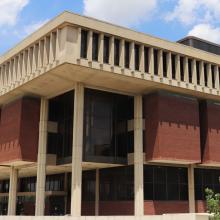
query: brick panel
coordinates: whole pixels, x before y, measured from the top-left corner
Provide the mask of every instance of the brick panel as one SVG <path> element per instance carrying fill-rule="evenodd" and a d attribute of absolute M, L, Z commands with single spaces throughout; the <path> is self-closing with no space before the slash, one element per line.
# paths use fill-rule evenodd
<path fill-rule="evenodd" d="M 83 217 L 84 216 L 95 216 L 95 202 L 93 201 L 88 201 L 90 202 L 84 201 L 82 201 L 81 212 Z"/>
<path fill-rule="evenodd" d="M 199 113 L 199 108 L 197 100 L 186 97 L 165 93 L 160 92 L 151 94 L 144 97 L 144 104 L 145 130 L 145 141 L 144 145 L 146 156 L 147 161 L 163 162 L 186 163 L 196 163 L 201 161 L 200 150 L 200 136 Z"/>
<path fill-rule="evenodd" d="M 22 98 L 11 103 L 5 106 L 1 110 L 0 135 L 0 163 L 9 162 L 22 161 L 20 160 L 27 161 L 36 161 L 37 157 L 39 127 L 40 104 L 39 100 L 31 98 Z"/>
<path fill-rule="evenodd" d="M 189 211 L 189 205 L 188 201 L 150 201 L 150 200 L 144 202 L 144 214 L 147 215 L 160 215 L 164 214 L 181 213 L 188 213 Z"/>
<path fill-rule="evenodd" d="M 202 162 L 205 164 L 213 165 L 220 164 L 220 150 L 219 146 L 220 140 L 220 105 L 216 103 L 208 102 L 204 102 L 200 104 L 201 125 L 202 124 L 201 128 L 202 146 Z"/>
<path fill-rule="evenodd" d="M 197 205 L 195 205 L 196 207 L 196 212 L 199 213 L 206 213 L 207 209 L 206 206 L 206 202 L 202 200 L 197 200 L 195 204 Z"/>
<path fill-rule="evenodd" d="M 106 216 L 117 215 L 119 216 L 134 215 L 134 202 L 132 201 L 101 201 L 99 204 L 99 215 Z"/>

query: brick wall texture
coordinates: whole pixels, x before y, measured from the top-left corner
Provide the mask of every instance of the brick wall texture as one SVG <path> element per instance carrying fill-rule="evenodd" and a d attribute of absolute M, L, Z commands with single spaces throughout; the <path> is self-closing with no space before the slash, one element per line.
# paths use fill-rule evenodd
<path fill-rule="evenodd" d="M 11 103 L 5 106 L 1 109 L 0 132 L 0 163 L 18 161 L 28 161 L 32 162 L 37 160 L 38 139 L 39 129 L 39 124 L 40 104 L 39 100 L 32 98 L 22 98 Z"/>
<path fill-rule="evenodd" d="M 200 144 L 200 134 L 199 111 L 199 106 L 197 100 L 184 97 L 177 95 L 172 95 L 165 93 L 154 93 L 144 97 L 144 106 L 145 128 L 145 142 L 144 144 L 146 156 L 147 161 L 158 161 L 158 160 L 178 162 L 190 162 L 195 163 L 201 161 Z"/>

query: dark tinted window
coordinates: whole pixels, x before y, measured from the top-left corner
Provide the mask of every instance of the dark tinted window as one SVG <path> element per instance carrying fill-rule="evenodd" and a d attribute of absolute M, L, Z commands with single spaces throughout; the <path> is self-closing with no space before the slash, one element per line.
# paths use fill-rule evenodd
<path fill-rule="evenodd" d="M 50 175 L 46 177 L 46 191 L 64 191 L 64 174 L 59 174 L 55 175 Z"/>
<path fill-rule="evenodd" d="M 188 200 L 188 185 L 187 170 L 186 168 L 155 166 L 151 166 L 145 165 L 144 168 L 144 199 L 147 200 Z"/>
<path fill-rule="evenodd" d="M 51 154 L 55 154 L 60 158 L 71 156 L 72 156 L 72 151 L 73 119 L 73 113 L 74 95 L 74 91 L 71 91 L 59 96 L 58 96 L 54 98 L 49 101 L 49 121 L 51 121 L 55 123 L 57 123 L 57 132 L 55 133 L 49 133 L 48 135 L 47 152 Z"/>
<path fill-rule="evenodd" d="M 204 63 L 204 74 L 205 86 L 208 86 L 208 76 L 207 65 L 208 64 Z"/>
<path fill-rule="evenodd" d="M 220 193 L 220 183 L 219 185 L 220 170 L 204 169 L 195 169 L 195 199 L 198 200 L 205 200 L 205 189 L 208 188 L 212 189 L 216 193 Z"/>
<path fill-rule="evenodd" d="M 188 70 L 189 78 L 189 82 L 192 83 L 192 60 L 190 59 L 188 59 Z"/>
<path fill-rule="evenodd" d="M 199 61 L 196 61 L 196 68 L 197 80 L 197 84 L 200 85 L 200 65 Z"/>
<path fill-rule="evenodd" d="M 157 75 L 158 75 L 158 50 L 156 49 L 154 49 L 154 54 L 153 52 L 154 58 L 154 74 Z"/>
<path fill-rule="evenodd" d="M 125 68 L 129 68 L 130 66 L 130 43 L 129 42 L 125 42 Z"/>
<path fill-rule="evenodd" d="M 125 167 L 121 167 L 106 169 L 101 169 L 100 172 L 100 201 L 129 201 L 134 199 L 134 167 L 132 166 L 129 166 Z"/>
<path fill-rule="evenodd" d="M 211 72 L 212 76 L 211 75 L 212 79 L 212 87 L 215 88 L 215 68 L 212 64 L 211 68 Z"/>
<path fill-rule="evenodd" d="M 181 81 L 184 81 L 184 58 L 182 57 L 180 57 L 180 77 Z"/>
<path fill-rule="evenodd" d="M 167 77 L 167 53 L 165 52 L 163 52 L 163 76 L 166 77 Z"/>
<path fill-rule="evenodd" d="M 84 130 L 84 159 L 88 161 L 95 157 L 99 157 L 99 159 L 107 159 L 107 158 L 113 162 L 119 158 L 126 158 L 128 152 L 133 152 L 133 131 L 128 131 L 128 120 L 133 119 L 133 99 L 132 97 L 115 94 L 106 92 L 87 89 L 85 93 Z"/>
<path fill-rule="evenodd" d="M 135 44 L 135 70 L 139 71 L 140 63 L 140 46 Z"/>
<path fill-rule="evenodd" d="M 93 37 L 92 48 L 92 60 L 94 61 L 98 61 L 98 57 L 99 43 L 99 34 L 95 33 L 93 33 Z"/>
<path fill-rule="evenodd" d="M 119 39 L 115 39 L 114 42 L 114 65 L 119 66 L 120 60 L 120 40 Z"/>
<path fill-rule="evenodd" d="M 87 58 L 87 54 L 88 42 L 88 32 L 89 31 L 83 30 L 81 32 L 81 51 L 80 55 L 81 53 L 81 58 Z"/>
<path fill-rule="evenodd" d="M 92 171 L 83 171 L 82 176 L 82 201 L 95 201 L 95 197 L 96 181 L 96 171 L 94 170 L 90 170 Z"/>
<path fill-rule="evenodd" d="M 103 50 L 104 48 L 103 55 L 103 62 L 105 63 L 109 63 L 109 59 L 110 47 L 110 38 L 108 36 L 104 36 L 104 46 Z"/>
<path fill-rule="evenodd" d="M 0 193 L 8 193 L 9 191 L 9 180 L 1 180 L 0 183 Z"/>
<path fill-rule="evenodd" d="M 176 55 L 172 54 L 171 56 L 172 70 L 172 79 L 176 79 Z"/>

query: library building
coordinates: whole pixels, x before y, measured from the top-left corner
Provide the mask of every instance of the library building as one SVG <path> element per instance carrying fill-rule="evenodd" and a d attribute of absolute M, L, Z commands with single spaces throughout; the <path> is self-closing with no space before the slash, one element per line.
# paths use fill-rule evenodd
<path fill-rule="evenodd" d="M 190 36 L 176 42 L 172 42 L 94 19 L 67 12 L 63 12 L 10 50 L 0 57 L 0 215 L 59 216 L 71 215 L 76 217 L 85 216 L 134 216 L 157 215 L 176 213 L 206 213 L 205 190 L 208 186 L 216 192 L 220 191 L 220 45 Z"/>

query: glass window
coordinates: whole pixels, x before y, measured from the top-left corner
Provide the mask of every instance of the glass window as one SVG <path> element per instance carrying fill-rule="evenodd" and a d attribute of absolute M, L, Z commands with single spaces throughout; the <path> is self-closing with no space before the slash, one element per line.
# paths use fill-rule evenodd
<path fill-rule="evenodd" d="M 0 193 L 8 193 L 9 191 L 9 180 L 1 180 L 0 183 Z"/>
<path fill-rule="evenodd" d="M 180 77 L 181 81 L 184 81 L 184 58 L 182 57 L 180 57 Z"/>
<path fill-rule="evenodd" d="M 114 65 L 119 66 L 120 60 L 120 40 L 119 39 L 115 39 L 114 42 Z"/>
<path fill-rule="evenodd" d="M 108 64 L 109 62 L 110 47 L 110 38 L 108 36 L 104 36 L 104 46 L 103 50 L 104 48 L 103 55 L 103 62 Z"/>
<path fill-rule="evenodd" d="M 72 146 L 73 124 L 73 113 L 74 95 L 74 91 L 71 91 L 66 93 L 49 100 L 49 121 L 56 122 L 58 126 L 58 132 L 56 133 L 50 133 L 48 134 L 47 153 L 52 154 L 56 154 L 58 158 L 58 159 L 67 157 L 72 156 Z"/>
<path fill-rule="evenodd" d="M 176 79 L 176 55 L 172 54 L 171 56 L 172 70 L 172 79 Z"/>
<path fill-rule="evenodd" d="M 63 191 L 64 189 L 64 174 L 57 174 L 55 175 L 50 175 L 46 177 L 46 191 Z"/>
<path fill-rule="evenodd" d="M 220 193 L 219 180 L 220 174 L 220 170 L 210 169 L 195 169 L 195 194 L 196 200 L 205 200 L 205 189 L 208 188 L 212 189 L 216 192 L 214 193 Z"/>
<path fill-rule="evenodd" d="M 130 68 L 130 43 L 126 41 L 125 42 L 125 68 Z"/>
<path fill-rule="evenodd" d="M 190 59 L 188 59 L 188 70 L 189 78 L 189 82 L 192 83 L 192 60 Z"/>
<path fill-rule="evenodd" d="M 99 34 L 97 33 L 93 33 L 92 49 L 92 60 L 94 61 L 98 61 L 98 57 L 99 43 Z"/>
<path fill-rule="evenodd" d="M 105 159 L 109 158 L 113 162 L 119 158 L 127 158 L 127 153 L 132 151 L 133 145 L 133 133 L 129 132 L 127 126 L 129 120 L 133 119 L 133 99 L 134 98 L 130 97 L 106 92 L 86 89 L 85 96 L 85 108 L 84 112 L 85 116 L 84 123 L 84 158 L 86 161 L 90 160 L 95 157 Z"/>
<path fill-rule="evenodd" d="M 158 50 L 156 49 L 154 49 L 154 74 L 157 75 L 158 75 Z"/>
<path fill-rule="evenodd" d="M 208 64 L 204 63 L 204 74 L 205 86 L 208 86 L 208 76 L 207 69 L 207 65 Z"/>
<path fill-rule="evenodd" d="M 20 181 L 20 192 L 35 192 L 36 190 L 36 177 L 27 177 L 25 178 L 21 178 Z"/>
<path fill-rule="evenodd" d="M 136 44 L 135 45 L 135 70 L 139 71 L 140 65 L 140 46 Z"/>
<path fill-rule="evenodd" d="M 144 48 L 144 60 L 145 66 L 144 64 L 145 68 L 145 72 L 148 73 L 149 73 L 149 48 L 145 47 Z"/>
<path fill-rule="evenodd" d="M 132 166 L 128 166 L 124 167 L 121 167 L 105 169 L 101 169 L 100 172 L 100 201 L 129 201 L 134 199 L 134 167 Z"/>
<path fill-rule="evenodd" d="M 81 53 L 81 58 L 85 58 L 86 60 L 87 56 L 88 42 L 88 31 L 84 30 L 82 30 L 81 33 L 81 51 L 80 55 Z"/>
<path fill-rule="evenodd" d="M 197 84 L 200 85 L 200 65 L 199 61 L 196 61 L 196 68 L 197 80 Z"/>
<path fill-rule="evenodd" d="M 215 88 L 215 72 L 213 64 L 211 67 L 212 81 L 212 87 Z"/>
<path fill-rule="evenodd" d="M 89 171 L 83 171 L 82 176 L 82 200 L 85 201 L 95 201 L 95 190 L 96 176 L 96 172 L 93 170 Z"/>
<path fill-rule="evenodd" d="M 167 77 L 167 53 L 165 52 L 163 52 L 163 76 L 166 77 Z"/>
<path fill-rule="evenodd" d="M 187 169 L 185 168 L 171 167 L 159 166 L 161 167 L 155 166 L 151 166 L 145 165 L 144 168 L 144 199 L 147 200 L 188 200 L 188 186 Z"/>

